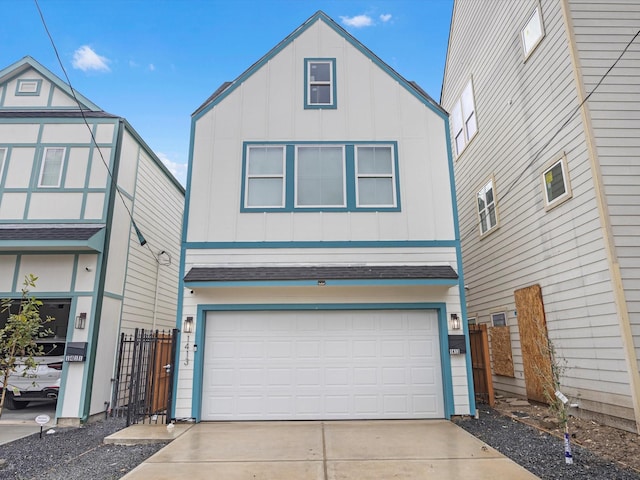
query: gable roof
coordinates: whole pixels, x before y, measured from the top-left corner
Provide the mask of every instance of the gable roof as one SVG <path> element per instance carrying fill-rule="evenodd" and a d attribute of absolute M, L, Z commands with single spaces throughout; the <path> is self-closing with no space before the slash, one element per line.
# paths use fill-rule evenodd
<path fill-rule="evenodd" d="M 75 97 L 81 105 L 83 110 L 94 111 L 103 111 L 101 108 L 92 102 L 86 97 L 81 94 L 64 82 L 57 76 L 30 56 L 25 57 L 0 71 L 0 84 L 8 82 L 30 68 L 35 70 L 52 83 L 59 89 L 64 92 L 72 98 Z"/>
<path fill-rule="evenodd" d="M 354 47 L 366 56 L 374 63 L 391 76 L 408 91 L 436 113 L 443 118 L 448 118 L 448 114 L 439 104 L 414 82 L 410 82 L 403 77 L 327 15 L 323 11 L 318 11 L 245 71 L 241 75 L 231 82 L 225 82 L 191 115 L 194 120 L 208 111 L 233 91 L 254 73 L 318 21 L 322 21 Z"/>

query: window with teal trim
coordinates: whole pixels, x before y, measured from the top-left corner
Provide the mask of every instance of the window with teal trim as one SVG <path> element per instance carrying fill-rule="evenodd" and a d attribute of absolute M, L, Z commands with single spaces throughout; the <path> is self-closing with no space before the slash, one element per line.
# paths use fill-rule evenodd
<path fill-rule="evenodd" d="M 241 211 L 248 212 L 279 211 L 361 211 L 400 210 L 397 149 L 397 142 L 330 142 L 319 144 L 308 142 L 301 142 L 277 144 L 263 144 L 246 142 L 243 157 L 242 204 Z"/>
<path fill-rule="evenodd" d="M 0 179 L 2 176 L 2 174 L 4 167 L 6 155 L 6 148 L 0 148 Z"/>
<path fill-rule="evenodd" d="M 60 187 L 64 158 L 65 152 L 65 148 L 54 147 L 56 148 L 49 147 L 44 150 L 43 158 L 38 186 L 43 187 Z"/>
<path fill-rule="evenodd" d="M 246 185 L 247 183 L 245 203 L 247 207 L 284 207 L 284 180 L 285 182 L 284 150 L 284 146 L 251 146 L 247 148 L 246 161 Z"/>
<path fill-rule="evenodd" d="M 394 173 L 393 150 L 389 144 L 384 146 L 356 146 L 356 173 L 357 207 L 395 207 L 395 188 Z"/>
<path fill-rule="evenodd" d="M 336 108 L 335 59 L 305 59 L 305 108 Z"/>
<path fill-rule="evenodd" d="M 295 207 L 345 207 L 345 165 L 344 146 L 298 146 L 296 150 L 295 165 L 296 184 Z"/>

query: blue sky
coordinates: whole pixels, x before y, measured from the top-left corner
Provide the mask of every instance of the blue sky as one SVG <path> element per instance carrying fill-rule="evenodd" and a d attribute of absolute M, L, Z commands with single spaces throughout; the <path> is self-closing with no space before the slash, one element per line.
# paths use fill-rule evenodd
<path fill-rule="evenodd" d="M 39 0 L 40 7 L 73 87 L 107 112 L 125 117 L 182 183 L 186 181 L 191 114 L 225 81 L 233 80 L 318 10 L 322 10 L 404 77 L 417 82 L 438 102 L 440 95 L 453 0 L 391 0 L 387 1 L 331 0 L 326 1 L 292 0 Z M 64 77 L 33 0 L 2 0 L 3 16 L 0 32 L 0 70 L 29 54 L 58 76 Z"/>

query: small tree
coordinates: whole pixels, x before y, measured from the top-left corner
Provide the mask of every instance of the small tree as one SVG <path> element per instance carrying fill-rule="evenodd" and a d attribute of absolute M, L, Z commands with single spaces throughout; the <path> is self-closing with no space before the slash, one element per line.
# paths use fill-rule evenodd
<path fill-rule="evenodd" d="M 567 365 L 566 358 L 558 356 L 556 350 L 554 342 L 550 339 L 546 330 L 542 324 L 537 324 L 544 334 L 545 342 L 538 342 L 538 347 L 541 358 L 548 358 L 551 366 L 550 373 L 537 367 L 536 372 L 542 382 L 543 388 L 543 394 L 549 406 L 549 411 L 558 421 L 559 425 L 564 431 L 564 448 L 565 462 L 568 464 L 573 464 L 573 459 L 571 451 L 569 429 L 569 406 L 567 397 L 560 390 L 561 384 L 561 380 L 564 375 Z"/>
<path fill-rule="evenodd" d="M 10 375 L 18 370 L 19 365 L 25 365 L 20 375 L 29 376 L 29 371 L 36 368 L 37 364 L 35 357 L 44 354 L 43 347 L 37 344 L 36 339 L 52 334 L 50 330 L 44 328 L 45 324 L 54 319 L 48 316 L 43 320 L 39 312 L 42 302 L 29 295 L 29 289 L 35 287 L 38 277 L 30 274 L 25 277 L 23 285 L 21 299 L 17 313 L 10 313 L 13 305 L 13 300 L 7 299 L 2 300 L 1 306 L 2 312 L 9 312 L 8 319 L 4 327 L 0 331 L 0 378 L 2 382 L 2 389 L 0 401 L 0 418 L 3 410 Z"/>

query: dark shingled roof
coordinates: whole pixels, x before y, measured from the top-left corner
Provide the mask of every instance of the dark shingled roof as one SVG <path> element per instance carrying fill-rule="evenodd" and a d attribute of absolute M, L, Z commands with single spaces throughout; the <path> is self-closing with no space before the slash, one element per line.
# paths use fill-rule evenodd
<path fill-rule="evenodd" d="M 407 266 L 399 265 L 397 266 L 329 266 L 325 267 L 315 266 L 293 267 L 196 267 L 191 269 L 184 278 L 185 282 L 269 281 L 296 280 L 342 280 L 365 279 L 458 279 L 457 273 L 449 266 Z"/>
<path fill-rule="evenodd" d="M 55 110 L 51 111 L 21 110 L 0 110 L 0 118 L 83 118 L 82 112 L 78 110 Z M 85 118 L 120 118 L 109 113 L 102 111 L 97 111 L 83 110 Z"/>
<path fill-rule="evenodd" d="M 103 228 L 102 226 L 82 227 L 73 226 L 75 227 L 30 227 L 26 228 L 22 227 L 0 228 L 0 241 L 13 240 L 33 241 L 34 240 L 88 240 Z"/>

